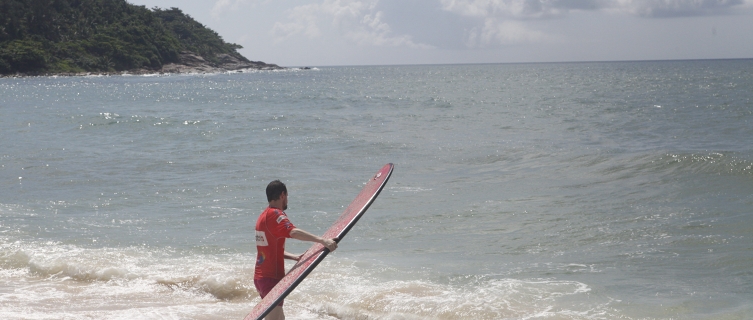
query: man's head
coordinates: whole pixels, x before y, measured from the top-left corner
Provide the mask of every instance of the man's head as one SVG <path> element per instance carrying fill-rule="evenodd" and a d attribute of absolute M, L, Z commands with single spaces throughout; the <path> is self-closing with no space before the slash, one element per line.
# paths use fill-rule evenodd
<path fill-rule="evenodd" d="M 277 207 L 283 210 L 287 210 L 287 189 L 284 183 L 278 180 L 274 180 L 267 185 L 266 191 L 267 199 L 271 206 Z"/>

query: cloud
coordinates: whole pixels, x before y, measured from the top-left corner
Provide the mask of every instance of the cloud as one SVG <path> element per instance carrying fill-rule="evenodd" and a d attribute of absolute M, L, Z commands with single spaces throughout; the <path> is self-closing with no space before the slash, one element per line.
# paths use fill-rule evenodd
<path fill-rule="evenodd" d="M 440 0 L 443 9 L 466 17 L 483 18 L 488 18 L 492 17 L 501 18 L 514 18 L 519 19 L 542 18 L 557 16 L 564 14 L 571 10 L 586 10 L 598 8 L 600 0 Z"/>
<path fill-rule="evenodd" d="M 548 35 L 542 32 L 531 30 L 522 23 L 518 21 L 502 21 L 495 19 L 487 18 L 481 28 L 474 28 L 469 32 L 466 42 L 466 46 L 470 48 L 483 48 L 499 44 L 504 45 L 512 45 L 520 43 L 528 43 L 548 41 L 554 40 L 554 37 Z"/>
<path fill-rule="evenodd" d="M 649 18 L 659 18 L 730 14 L 735 8 L 753 5 L 753 0 L 438 0 L 442 10 L 472 22 L 473 26 L 465 31 L 463 42 L 467 48 L 486 48 L 500 45 L 505 46 L 526 43 L 557 42 L 560 37 L 533 29 L 533 21 L 551 19 L 565 18 L 569 13 L 579 11 L 626 14 Z"/>
<path fill-rule="evenodd" d="M 245 2 L 245 0 L 217 0 L 211 10 L 211 16 L 214 18 L 218 18 L 225 12 L 233 8 L 237 8 L 239 4 Z"/>
<path fill-rule="evenodd" d="M 258 3 L 268 3 L 270 0 L 216 0 L 212 9 L 209 13 L 213 18 L 218 19 L 223 15 L 228 12 L 234 11 L 238 11 L 242 6 L 249 6 L 254 7 Z"/>
<path fill-rule="evenodd" d="M 736 7 L 753 4 L 752 0 L 439 0 L 444 10 L 468 17 L 483 18 L 493 17 L 498 18 L 528 19 L 548 18 L 561 16 L 573 11 L 610 11 L 623 12 L 645 17 L 654 17 L 658 18 L 667 17 L 709 15 L 729 14 Z"/>
<path fill-rule="evenodd" d="M 596 0 L 554 0 L 550 1 L 530 0 L 439 0 L 442 10 L 453 13 L 468 20 L 475 21 L 474 27 L 466 31 L 464 43 L 467 48 L 486 48 L 501 45 L 505 46 L 526 43 L 536 43 L 556 41 L 557 37 L 533 29 L 528 26 L 531 20 L 559 17 L 571 10 L 566 8 L 565 3 L 575 8 L 593 8 Z"/>
<path fill-rule="evenodd" d="M 393 36 L 389 25 L 382 21 L 383 11 L 380 11 L 363 16 L 361 23 L 366 28 L 356 28 L 345 33 L 346 38 L 361 45 L 388 46 L 396 47 L 401 46 L 416 48 L 431 48 L 431 46 L 414 42 L 411 36 L 405 35 Z"/>
<path fill-rule="evenodd" d="M 319 37 L 323 34 L 322 28 L 330 27 L 348 40 L 359 45 L 370 46 L 404 46 L 418 48 L 429 48 L 430 46 L 414 42 L 410 35 L 395 35 L 389 25 L 383 20 L 384 12 L 376 10 L 377 0 L 358 1 L 350 0 L 325 0 L 321 3 L 298 6 L 288 11 L 288 21 L 275 23 L 271 31 L 277 43 L 287 40 L 292 37 L 301 35 L 311 39 Z"/>
<path fill-rule="evenodd" d="M 210 12 L 210 14 L 213 18 L 218 19 L 223 15 L 228 12 L 233 11 L 239 11 L 248 10 L 257 6 L 257 4 L 269 4 L 272 0 L 214 0 L 214 4 Z"/>
<path fill-rule="evenodd" d="M 320 11 L 318 5 L 307 5 L 295 7 L 291 10 L 287 18 L 293 22 L 285 23 L 277 22 L 273 27 L 272 32 L 275 36 L 275 42 L 278 43 L 286 40 L 291 37 L 299 34 L 303 34 L 307 37 L 312 38 L 318 37 L 322 34 L 317 23 L 318 17 L 317 13 Z"/>
<path fill-rule="evenodd" d="M 287 11 L 285 20 L 277 22 L 270 31 L 276 44 L 295 38 L 327 38 L 334 34 L 347 42 L 361 46 L 458 49 L 471 48 L 489 48 L 537 43 L 553 43 L 563 41 L 565 36 L 557 34 L 558 30 L 551 28 L 549 21 L 568 18 L 569 14 L 579 12 L 630 15 L 648 18 L 729 14 L 741 7 L 753 6 L 753 0 L 423 0 L 313 0 L 314 2 L 297 6 Z M 222 3 L 227 6 L 249 0 L 218 0 L 217 7 Z"/>
<path fill-rule="evenodd" d="M 730 13 L 733 8 L 739 6 L 747 4 L 745 0 L 617 0 L 618 8 L 630 13 L 645 17 L 653 17 L 657 18 L 687 16 L 715 15 L 726 14 Z"/>

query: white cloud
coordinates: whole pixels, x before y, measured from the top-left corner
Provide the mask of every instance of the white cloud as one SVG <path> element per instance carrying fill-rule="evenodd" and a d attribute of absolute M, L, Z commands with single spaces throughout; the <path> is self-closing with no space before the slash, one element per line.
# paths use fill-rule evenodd
<path fill-rule="evenodd" d="M 572 11 L 617 11 L 647 17 L 665 17 L 730 14 L 734 8 L 753 5 L 753 0 L 440 0 L 443 10 L 464 16 L 478 18 L 501 17 L 519 19 L 546 18 L 560 16 Z"/>
<path fill-rule="evenodd" d="M 647 17 L 666 17 L 683 16 L 714 15 L 729 13 L 735 7 L 751 3 L 751 0 L 653 0 L 617 0 L 617 7 L 629 13 Z"/>
<path fill-rule="evenodd" d="M 213 18 L 218 19 L 222 16 L 229 12 L 234 11 L 240 11 L 249 10 L 250 8 L 254 8 L 259 4 L 263 5 L 268 4 L 272 1 L 270 0 L 214 0 L 214 4 L 211 10 L 210 9 L 210 14 Z"/>
<path fill-rule="evenodd" d="M 234 11 L 238 11 L 242 7 L 254 7 L 258 3 L 263 3 L 261 4 L 269 3 L 269 0 L 216 0 L 212 9 L 209 13 L 213 18 L 218 19 L 223 15 L 229 12 Z"/>
<path fill-rule="evenodd" d="M 322 35 L 322 28 L 330 27 L 350 41 L 360 45 L 371 46 L 404 46 L 418 48 L 426 48 L 431 46 L 413 42 L 410 35 L 394 35 L 389 25 L 383 21 L 384 12 L 375 10 L 378 0 L 359 1 L 349 0 L 325 0 L 321 3 L 298 6 L 289 11 L 287 22 L 276 22 L 271 32 L 275 38 L 276 44 L 295 36 L 302 35 L 308 38 L 316 38 Z"/>
<path fill-rule="evenodd" d="M 287 18 L 293 22 L 286 23 L 276 22 L 272 30 L 276 43 L 282 42 L 295 35 L 302 34 L 310 38 L 314 38 L 320 36 L 321 32 L 317 24 L 317 20 L 318 12 L 320 9 L 318 5 L 307 5 L 295 7 L 291 10 Z"/>
<path fill-rule="evenodd" d="M 478 21 L 476 26 L 466 32 L 465 45 L 470 48 L 485 48 L 500 45 L 510 45 L 526 43 L 536 43 L 554 41 L 554 37 L 526 26 L 526 22 L 533 19 L 558 16 L 568 12 L 556 6 L 558 1 L 520 0 L 440 0 L 442 10 L 456 14 L 465 18 Z M 590 0 L 580 1 L 581 5 Z"/>
<path fill-rule="evenodd" d="M 388 46 L 396 47 L 401 46 L 416 48 L 431 48 L 431 46 L 419 44 L 413 42 L 411 36 L 405 35 L 395 36 L 391 36 L 391 30 L 390 26 L 382 21 L 383 12 L 380 11 L 363 16 L 361 23 L 366 28 L 356 28 L 345 33 L 345 37 L 354 42 L 361 45 Z"/>
<path fill-rule="evenodd" d="M 531 29 L 531 21 L 564 17 L 569 13 L 577 11 L 585 11 L 626 14 L 654 18 L 729 14 L 736 8 L 753 5 L 753 0 L 438 0 L 443 11 L 451 13 L 473 22 L 476 25 L 466 32 L 464 41 L 467 48 L 483 48 L 498 45 L 507 45 L 527 43 L 554 42 L 559 38 Z"/>
<path fill-rule="evenodd" d="M 347 0 L 325 0 L 320 6 L 322 13 L 334 17 L 333 24 L 339 24 L 344 21 L 348 21 L 352 19 L 356 19 L 363 15 L 363 12 L 373 9 L 377 1 L 370 1 L 366 2 Z"/>
<path fill-rule="evenodd" d="M 560 7 L 561 1 L 554 0 L 550 1 L 542 0 L 440 0 L 443 10 L 455 13 L 463 16 L 479 18 L 498 17 L 523 18 L 538 18 L 559 15 L 567 11 Z M 592 2 L 589 0 L 577 1 L 578 6 L 583 6 L 587 3 Z"/>
<path fill-rule="evenodd" d="M 466 46 L 472 48 L 493 46 L 497 44 L 508 45 L 523 43 L 530 43 L 548 41 L 554 40 L 554 38 L 542 32 L 531 30 L 522 23 L 518 21 L 501 21 L 491 18 L 487 18 L 481 28 L 473 28 L 469 33 L 467 37 Z"/>
<path fill-rule="evenodd" d="M 211 10 L 211 16 L 214 18 L 218 18 L 225 12 L 234 7 L 236 7 L 241 3 L 245 2 L 245 0 L 217 0 Z"/>

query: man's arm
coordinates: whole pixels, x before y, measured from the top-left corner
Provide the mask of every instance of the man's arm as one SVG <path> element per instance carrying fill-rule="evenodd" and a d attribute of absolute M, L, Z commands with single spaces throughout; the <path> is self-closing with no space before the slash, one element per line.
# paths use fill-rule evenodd
<path fill-rule="evenodd" d="M 334 251 L 337 247 L 337 242 L 333 239 L 325 239 L 314 235 L 304 230 L 297 228 L 290 231 L 290 237 L 299 240 L 320 243 L 331 251 Z"/>
<path fill-rule="evenodd" d="M 284 258 L 286 259 L 298 261 L 300 260 L 301 255 L 295 255 L 290 253 L 286 251 L 284 253 Z"/>

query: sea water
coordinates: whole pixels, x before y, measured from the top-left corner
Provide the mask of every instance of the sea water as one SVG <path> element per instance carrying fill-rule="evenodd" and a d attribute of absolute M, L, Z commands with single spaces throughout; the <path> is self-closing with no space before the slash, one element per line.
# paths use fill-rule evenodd
<path fill-rule="evenodd" d="M 753 60 L 403 66 L 328 67 L 224 74 L 3 78 L 0 86 L 0 319 L 241 319 L 260 300 L 252 284 L 256 251 L 253 230 L 256 218 L 266 206 L 264 187 L 277 178 L 287 184 L 290 196 L 288 214 L 295 226 L 320 235 L 332 224 L 368 180 L 384 163 L 395 163 L 393 176 L 370 209 L 329 257 L 286 299 L 285 312 L 290 319 L 753 319 Z M 289 239 L 286 250 L 300 254 L 310 245 Z"/>

